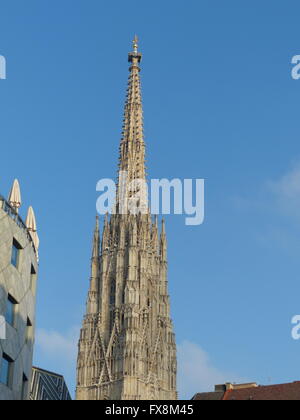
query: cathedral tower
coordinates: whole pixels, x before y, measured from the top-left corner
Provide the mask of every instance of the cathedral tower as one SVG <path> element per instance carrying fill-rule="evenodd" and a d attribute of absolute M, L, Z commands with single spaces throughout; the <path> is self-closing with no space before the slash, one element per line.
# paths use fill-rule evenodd
<path fill-rule="evenodd" d="M 143 115 L 140 82 L 140 64 L 142 56 L 138 51 L 137 37 L 133 42 L 133 51 L 129 53 L 130 72 L 124 114 L 123 130 L 120 151 L 118 190 L 116 202 L 116 212 L 110 218 L 106 216 L 101 240 L 99 230 L 99 220 L 97 216 L 92 249 L 90 288 L 88 292 L 86 313 L 80 335 L 77 370 L 77 400 L 84 400 L 173 400 L 177 398 L 176 385 L 176 345 L 170 313 L 167 276 L 167 245 L 164 220 L 160 233 L 157 218 L 153 222 L 148 206 L 146 192 L 141 191 L 139 184 L 128 195 L 139 193 L 139 208 L 147 210 L 132 214 L 125 204 L 124 212 L 124 202 L 119 191 L 124 190 L 124 173 L 128 183 L 137 180 L 146 180 L 145 161 L 145 147 L 143 129 Z"/>

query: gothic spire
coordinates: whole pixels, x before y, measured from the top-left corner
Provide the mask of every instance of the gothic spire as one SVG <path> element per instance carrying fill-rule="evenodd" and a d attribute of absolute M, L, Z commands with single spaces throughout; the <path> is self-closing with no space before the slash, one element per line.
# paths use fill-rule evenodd
<path fill-rule="evenodd" d="M 93 245 L 92 259 L 93 258 L 97 258 L 99 257 L 100 243 L 99 225 L 99 218 L 97 214 L 96 219 L 96 224 L 94 232 Z"/>
<path fill-rule="evenodd" d="M 109 222 L 108 213 L 106 213 L 104 221 L 103 231 L 102 238 L 102 243 L 101 250 L 102 248 L 102 253 L 108 250 L 110 243 L 110 231 Z"/>
<path fill-rule="evenodd" d="M 167 260 L 167 242 L 165 226 L 165 220 L 163 217 L 162 222 L 161 232 L 160 239 L 160 254 L 163 262 L 166 262 Z"/>
<path fill-rule="evenodd" d="M 97 216 L 96 216 L 96 224 L 94 232 L 92 251 L 91 268 L 91 280 L 90 291 L 93 292 L 98 292 L 99 267 L 100 245 L 99 221 L 99 217 Z"/>
<path fill-rule="evenodd" d="M 99 234 L 97 220 L 93 249 L 91 286 L 88 296 L 87 314 L 84 318 L 79 344 L 77 378 L 77 400 L 173 400 L 177 399 L 176 388 L 176 346 L 170 314 L 167 274 L 167 245 L 164 221 L 163 221 L 160 235 L 157 218 L 152 221 L 147 200 L 145 203 L 147 212 L 141 206 L 147 197 L 141 184 L 134 186 L 130 183 L 137 180 L 145 181 L 145 151 L 140 82 L 140 69 L 141 55 L 139 51 L 137 38 L 135 37 L 132 50 L 128 56 L 130 67 L 127 96 L 125 105 L 123 134 L 120 146 L 120 170 L 116 203 L 116 211 L 110 216 L 105 216 L 102 238 L 102 248 L 99 254 Z"/>
<path fill-rule="evenodd" d="M 97 314 L 99 309 L 99 277 L 100 273 L 99 272 L 100 241 L 99 226 L 99 218 L 100 217 L 96 216 L 96 224 L 94 232 L 92 252 L 91 267 L 91 271 L 90 286 L 88 294 L 87 303 L 87 315 Z"/>
<path fill-rule="evenodd" d="M 127 182 L 137 179 L 146 179 L 145 168 L 145 150 L 143 126 L 143 114 L 141 94 L 140 75 L 140 63 L 143 55 L 138 50 L 138 40 L 135 35 L 133 42 L 133 50 L 128 55 L 128 60 L 130 64 L 127 93 L 124 110 L 124 114 L 122 136 L 120 147 L 120 152 L 119 171 L 127 171 Z"/>
<path fill-rule="evenodd" d="M 139 180 L 146 181 L 145 158 L 145 148 L 143 126 L 143 114 L 141 94 L 140 73 L 140 63 L 143 55 L 138 51 L 138 39 L 136 35 L 133 41 L 133 49 L 128 55 L 128 60 L 130 64 L 128 84 L 124 113 L 122 137 L 120 145 L 119 172 L 118 184 L 117 209 L 123 214 L 128 212 L 128 207 L 131 205 L 128 200 L 133 196 L 137 198 L 135 206 L 138 212 L 147 213 L 148 209 L 148 201 L 147 192 L 142 184 L 137 184 L 132 188 L 132 181 Z"/>

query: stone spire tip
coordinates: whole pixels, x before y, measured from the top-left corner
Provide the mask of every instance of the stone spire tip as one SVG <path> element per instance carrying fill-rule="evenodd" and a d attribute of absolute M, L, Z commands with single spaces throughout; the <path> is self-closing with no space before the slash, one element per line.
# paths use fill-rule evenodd
<path fill-rule="evenodd" d="M 132 42 L 133 44 L 133 51 L 136 55 L 138 52 L 138 38 L 136 34 Z"/>

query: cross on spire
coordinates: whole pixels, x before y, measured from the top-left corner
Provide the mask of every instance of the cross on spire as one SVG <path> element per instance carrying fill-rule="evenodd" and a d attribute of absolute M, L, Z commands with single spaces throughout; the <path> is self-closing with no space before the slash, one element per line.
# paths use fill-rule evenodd
<path fill-rule="evenodd" d="M 132 63 L 132 65 L 130 68 L 130 72 L 136 66 L 138 70 L 140 70 L 138 65 L 141 61 L 142 57 L 142 54 L 138 52 L 138 38 L 136 34 L 132 42 L 133 46 L 133 51 L 128 54 L 128 61 Z"/>

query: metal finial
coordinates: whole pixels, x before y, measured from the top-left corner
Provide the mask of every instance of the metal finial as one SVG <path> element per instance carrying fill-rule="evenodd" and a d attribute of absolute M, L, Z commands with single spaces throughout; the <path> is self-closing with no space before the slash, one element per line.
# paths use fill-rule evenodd
<path fill-rule="evenodd" d="M 138 52 L 138 38 L 136 34 L 135 37 L 133 41 L 133 51 L 136 55 Z"/>

